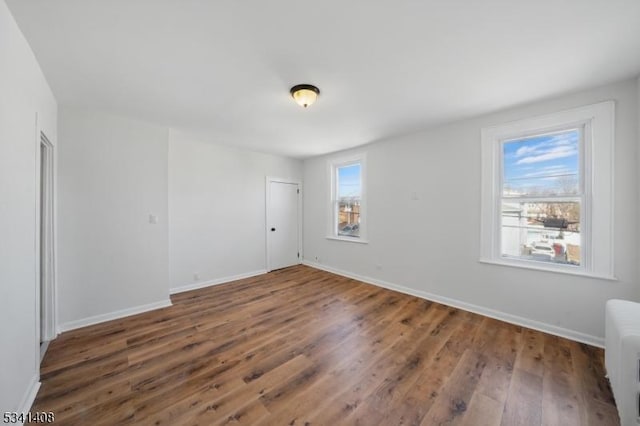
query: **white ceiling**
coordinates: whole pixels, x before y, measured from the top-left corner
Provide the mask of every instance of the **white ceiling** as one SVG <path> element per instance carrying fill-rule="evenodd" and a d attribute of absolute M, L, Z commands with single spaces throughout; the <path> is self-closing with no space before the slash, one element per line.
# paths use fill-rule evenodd
<path fill-rule="evenodd" d="M 640 1 L 636 0 L 453 0 L 449 1 L 387 0 L 214 0 L 7 0 L 9 6 L 32 47 L 60 104 L 105 110 L 187 130 L 209 133 L 214 141 L 294 157 L 305 157 L 347 148 L 438 124 L 640 74 Z M 287 89 L 298 83 L 315 83 L 322 92 L 317 103 L 305 111 L 291 100 Z"/>

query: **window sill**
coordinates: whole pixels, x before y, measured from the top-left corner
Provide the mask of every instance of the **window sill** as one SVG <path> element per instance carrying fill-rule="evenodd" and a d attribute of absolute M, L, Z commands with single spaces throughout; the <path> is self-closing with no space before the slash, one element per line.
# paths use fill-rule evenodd
<path fill-rule="evenodd" d="M 368 240 L 366 240 L 358 238 L 358 239 L 346 237 L 326 236 L 326 239 L 340 241 L 355 243 L 360 244 L 368 244 Z"/>
<path fill-rule="evenodd" d="M 614 276 L 594 274 L 583 270 L 576 270 L 554 267 L 548 267 L 543 265 L 533 264 L 529 262 L 508 261 L 491 259 L 480 258 L 478 262 L 482 263 L 532 270 L 578 276 L 589 278 L 599 279 L 613 281 L 618 281 L 618 279 Z"/>

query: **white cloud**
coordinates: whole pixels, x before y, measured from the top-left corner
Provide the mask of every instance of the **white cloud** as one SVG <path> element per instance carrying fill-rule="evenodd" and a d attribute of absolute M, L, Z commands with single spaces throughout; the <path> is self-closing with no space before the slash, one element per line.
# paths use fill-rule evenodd
<path fill-rule="evenodd" d="M 532 145 L 519 147 L 513 155 L 515 158 L 519 158 L 527 156 L 540 156 L 551 153 L 553 151 L 557 148 L 563 147 L 577 149 L 578 134 L 575 131 L 570 133 L 564 133 L 552 136 L 542 142 Z M 525 164 L 528 162 L 535 162 L 533 161 L 528 161 L 523 163 Z M 555 157 L 559 159 L 563 157 Z M 539 160 L 543 162 L 547 160 Z M 517 164 L 521 164 L 519 161 Z"/>
<path fill-rule="evenodd" d="M 554 166 L 550 166 L 544 167 L 539 171 L 527 173 L 519 177 L 524 178 L 549 177 L 550 174 L 555 176 L 559 175 L 575 173 L 575 170 L 571 170 L 571 169 L 565 166 L 561 165 Z"/>
<path fill-rule="evenodd" d="M 527 154 L 533 153 L 537 150 L 539 145 L 534 145 L 536 146 L 523 146 L 518 149 L 515 153 L 515 157 L 518 158 L 523 156 Z"/>
<path fill-rule="evenodd" d="M 561 145 L 545 150 L 540 150 L 535 153 L 535 155 L 532 155 L 522 158 L 515 163 L 517 164 L 529 164 L 553 160 L 556 159 L 569 157 L 579 154 L 575 146 L 571 146 Z"/>
<path fill-rule="evenodd" d="M 560 176 L 548 176 L 550 177 L 545 177 L 541 178 L 541 180 L 559 182 Z M 567 177 L 565 181 L 566 182 L 571 183 L 575 182 L 576 185 L 577 183 L 577 178 L 574 182 L 570 177 Z"/>
<path fill-rule="evenodd" d="M 568 145 L 577 143 L 578 137 L 577 133 L 571 132 L 573 133 L 565 133 L 553 136 L 548 142 L 551 145 L 556 145 L 554 146 L 563 145 Z"/>

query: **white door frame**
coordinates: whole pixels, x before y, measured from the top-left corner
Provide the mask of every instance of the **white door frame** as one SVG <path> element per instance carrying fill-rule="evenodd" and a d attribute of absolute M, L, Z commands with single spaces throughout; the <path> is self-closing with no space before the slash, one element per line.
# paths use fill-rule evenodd
<path fill-rule="evenodd" d="M 289 184 L 297 184 L 299 193 L 298 200 L 298 248 L 298 264 L 302 263 L 303 256 L 302 223 L 302 201 L 303 193 L 301 180 L 268 176 L 266 176 L 265 219 L 265 252 L 266 256 L 265 263 L 267 272 L 272 270 L 270 263 L 269 249 L 270 229 L 270 214 L 269 209 L 271 197 L 270 184 L 273 182 Z"/>
<path fill-rule="evenodd" d="M 56 195 L 55 186 L 56 166 L 55 149 L 54 145 L 38 127 L 36 146 L 36 239 L 35 243 L 36 249 L 36 342 L 40 351 L 40 339 L 42 339 L 46 348 L 46 342 L 54 339 L 57 335 L 56 324 L 57 303 L 56 292 L 56 261 L 55 257 L 56 247 L 55 221 Z M 44 182 L 46 187 L 42 188 L 41 171 L 44 163 L 44 170 L 47 175 Z M 44 147 L 45 155 L 41 155 L 41 147 Z M 42 293 L 41 291 L 41 280 L 44 280 Z M 45 247 L 41 247 L 41 241 L 45 243 Z M 44 252 L 44 258 L 40 255 Z M 43 211 L 45 216 L 41 217 Z M 43 202 L 41 207 L 41 198 Z"/>

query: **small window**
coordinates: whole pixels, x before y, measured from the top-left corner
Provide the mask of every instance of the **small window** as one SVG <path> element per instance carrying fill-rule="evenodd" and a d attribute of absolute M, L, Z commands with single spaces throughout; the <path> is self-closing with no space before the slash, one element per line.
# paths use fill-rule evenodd
<path fill-rule="evenodd" d="M 336 201 L 336 217 L 337 235 L 342 236 L 360 238 L 360 216 L 362 187 L 361 176 L 361 163 L 355 163 L 336 167 L 337 196 Z"/>
<path fill-rule="evenodd" d="M 331 228 L 329 237 L 344 240 L 358 242 L 364 242 L 364 156 L 348 160 L 332 162 L 330 166 L 331 174 L 331 192 L 332 196 L 330 220 Z"/>
<path fill-rule="evenodd" d="M 613 172 L 613 101 L 482 129 L 481 261 L 493 263 L 602 277 L 613 278 L 612 234 Z"/>

